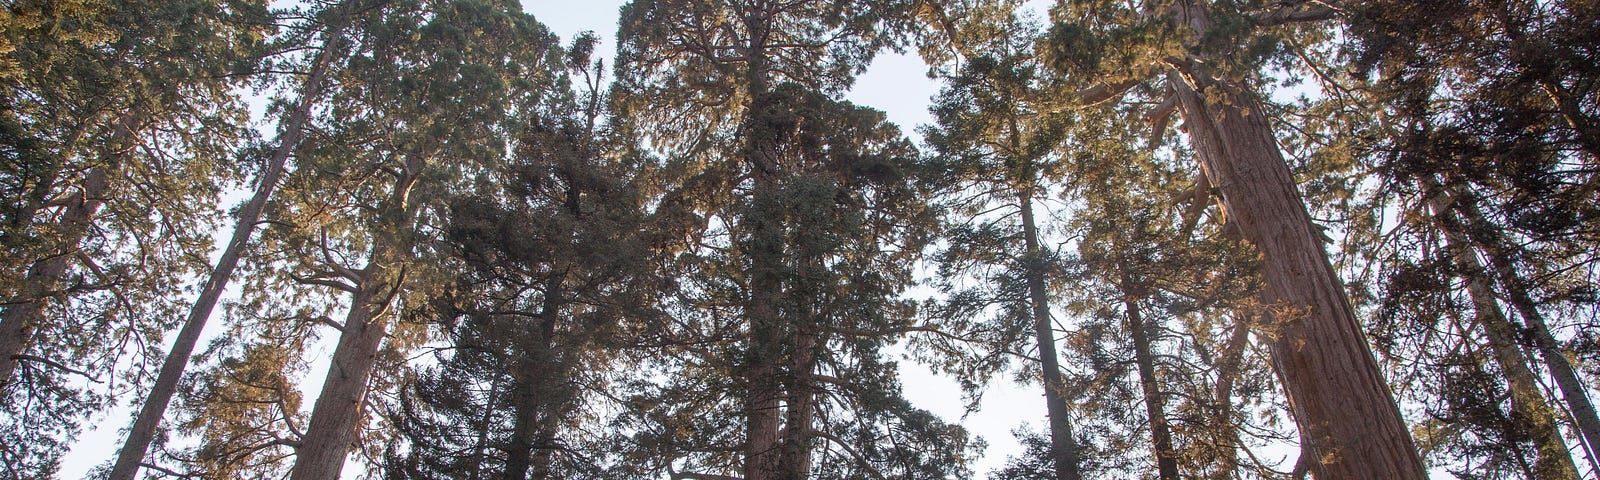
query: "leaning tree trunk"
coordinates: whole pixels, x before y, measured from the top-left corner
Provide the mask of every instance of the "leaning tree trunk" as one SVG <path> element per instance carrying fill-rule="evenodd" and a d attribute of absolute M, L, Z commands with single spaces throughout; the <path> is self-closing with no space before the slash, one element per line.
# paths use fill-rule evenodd
<path fill-rule="evenodd" d="M 44 320 L 49 303 L 61 296 L 62 283 L 75 255 L 79 255 L 81 242 L 85 239 L 96 216 L 110 193 L 110 178 L 134 147 L 135 134 L 142 115 L 131 111 L 115 121 L 104 163 L 90 168 L 78 188 L 78 192 L 67 199 L 59 221 L 55 247 L 50 255 L 33 263 L 24 275 L 13 298 L 5 299 L 6 305 L 0 308 L 0 391 L 12 384 L 18 362 L 23 360 L 37 328 Z"/>
<path fill-rule="evenodd" d="M 1272 312 L 1270 343 L 1274 366 L 1284 381 L 1294 416 L 1315 462 L 1312 468 L 1319 479 L 1425 479 L 1427 474 L 1391 392 L 1376 363 L 1340 281 L 1333 270 L 1280 151 L 1265 112 L 1254 95 L 1190 71 L 1188 75 L 1171 75 L 1169 81 L 1179 98 L 1179 107 L 1195 150 L 1214 185 L 1218 185 L 1231 220 L 1262 255 L 1263 302 Z M 1226 102 L 1212 100 L 1220 95 Z"/>
<path fill-rule="evenodd" d="M 1165 413 L 1165 400 L 1156 376 L 1152 342 L 1155 325 L 1146 324 L 1138 304 L 1138 299 L 1131 295 L 1124 299 L 1130 335 L 1133 339 L 1137 368 L 1152 437 L 1154 456 L 1156 460 L 1159 478 L 1163 480 L 1179 480 L 1178 468 L 1174 454 L 1169 423 Z M 1127 283 L 1124 279 L 1123 290 L 1128 289 Z"/>
<path fill-rule="evenodd" d="M 213 309 L 227 285 L 244 249 L 253 233 L 263 210 L 285 168 L 288 158 L 299 143 L 305 125 L 309 120 L 311 108 L 320 94 L 331 60 L 337 53 L 337 40 L 341 33 L 337 29 L 328 31 L 323 50 L 317 56 L 308 78 L 302 86 L 297 106 L 286 121 L 283 133 L 258 182 L 256 192 L 240 210 L 232 237 L 202 289 L 160 370 L 157 379 L 144 403 L 109 475 L 109 480 L 133 480 L 163 416 L 178 386 L 179 381 Z"/>
<path fill-rule="evenodd" d="M 1270 319 L 1267 326 L 1274 367 L 1282 379 L 1308 455 L 1312 461 L 1311 470 L 1319 480 L 1370 479 L 1425 479 L 1428 475 L 1392 394 L 1376 362 L 1340 280 L 1333 269 L 1281 151 L 1259 94 L 1242 86 L 1209 76 L 1204 60 L 1175 59 L 1166 78 L 1174 93 L 1191 143 L 1209 181 L 1220 189 L 1222 202 L 1240 233 L 1261 252 L 1263 288 L 1260 294 Z M 1171 8 L 1177 23 L 1189 27 L 1197 42 L 1207 42 L 1211 27 L 1207 2 L 1185 0 Z"/>
<path fill-rule="evenodd" d="M 1256 93 L 1208 76 L 1201 62 L 1178 62 L 1168 77 L 1194 149 L 1211 183 L 1218 186 L 1230 219 L 1262 255 L 1263 303 L 1271 311 L 1270 343 L 1274 366 L 1284 381 L 1294 416 L 1313 461 L 1312 470 L 1320 480 L 1365 479 L 1423 479 L 1428 476 L 1393 396 L 1377 365 L 1341 283 L 1334 271 L 1281 152 L 1268 117 Z M 1202 42 L 1211 25 L 1204 6 L 1191 0 L 1175 7 L 1180 23 L 1191 27 Z"/>
<path fill-rule="evenodd" d="M 297 453 L 290 475 L 290 480 L 332 480 L 339 477 L 347 454 L 365 417 L 362 408 L 370 377 L 375 367 L 379 347 L 386 335 L 389 316 L 386 311 L 400 287 L 395 269 L 411 249 L 401 238 L 407 235 L 413 214 L 409 195 L 423 165 L 419 158 L 408 159 L 405 170 L 378 214 L 396 218 L 397 228 L 390 232 L 375 235 L 367 266 L 355 273 L 359 278 L 325 379 Z"/>
<path fill-rule="evenodd" d="M 1438 197 L 1437 201 L 1448 207 L 1436 216 L 1444 232 L 1452 237 L 1452 243 L 1458 242 L 1481 248 L 1490 262 L 1489 268 L 1475 270 L 1494 275 L 1512 305 L 1524 320 L 1533 346 L 1540 354 L 1560 390 L 1582 438 L 1585 452 L 1592 462 L 1597 458 L 1595 447 L 1600 443 L 1600 419 L 1588 397 L 1587 390 L 1558 341 L 1554 337 L 1516 268 L 1505 241 L 1496 227 L 1488 222 L 1474 202 L 1455 192 L 1447 192 L 1432 176 L 1420 176 L 1419 180 L 1425 192 Z"/>
<path fill-rule="evenodd" d="M 70 198 L 61 220 L 62 232 L 60 245 L 52 255 L 35 263 L 28 269 L 15 298 L 0 313 L 0 388 L 10 385 L 17 365 L 23 356 L 39 324 L 43 322 L 47 305 L 57 296 L 68 267 L 97 212 L 103 204 L 108 188 L 107 174 L 104 167 L 97 167 L 89 171 L 79 193 Z"/>
<path fill-rule="evenodd" d="M 1065 397 L 1065 385 L 1061 377 L 1044 276 L 1043 254 L 1039 242 L 1039 236 L 1032 207 L 1032 191 L 1024 191 L 1019 196 L 1019 206 L 1023 224 L 1023 233 L 1026 252 L 1026 279 L 1040 360 L 1051 438 L 1051 454 L 1057 480 L 1081 480 L 1079 449 L 1072 428 Z"/>
<path fill-rule="evenodd" d="M 1505 318 L 1496 301 L 1489 280 L 1482 275 L 1481 266 L 1469 249 L 1457 252 L 1457 264 L 1467 278 L 1469 294 L 1474 305 L 1479 323 L 1484 325 L 1489 346 L 1507 381 L 1512 399 L 1512 410 L 1538 451 L 1534 468 L 1535 478 L 1552 480 L 1580 478 L 1570 452 L 1558 429 L 1557 419 L 1548 402 L 1541 393 L 1535 376 L 1527 363 L 1527 358 L 1515 338 L 1515 327 Z M 1457 238 L 1450 242 L 1456 244 Z"/>

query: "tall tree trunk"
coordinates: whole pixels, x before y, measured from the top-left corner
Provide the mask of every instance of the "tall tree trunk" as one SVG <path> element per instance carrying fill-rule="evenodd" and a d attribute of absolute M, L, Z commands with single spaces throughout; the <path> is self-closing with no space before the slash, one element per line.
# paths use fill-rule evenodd
<path fill-rule="evenodd" d="M 227 285 L 244 249 L 253 233 L 263 210 L 285 168 L 287 160 L 299 143 L 312 107 L 320 95 L 329 65 L 336 55 L 341 31 L 334 29 L 325 34 L 324 49 L 318 53 L 311 72 L 302 86 L 297 106 L 286 121 L 283 133 L 258 182 L 256 191 L 240 211 L 231 239 L 205 283 L 158 375 L 157 379 L 143 405 L 109 475 L 109 480 L 133 480 L 182 376 L 209 316 Z"/>
<path fill-rule="evenodd" d="M 45 314 L 50 302 L 62 296 L 60 290 L 73 257 L 80 253 L 80 246 L 110 192 L 110 177 L 120 166 L 134 146 L 137 127 L 143 116 L 136 112 L 128 112 L 115 121 L 103 164 L 94 166 L 87 171 L 77 193 L 70 197 L 58 222 L 58 232 L 49 256 L 35 261 L 28 269 L 18 286 L 15 297 L 6 300 L 6 305 L 0 308 L 0 392 L 14 383 L 15 369 L 32 340 L 38 325 L 45 320 Z"/>
<path fill-rule="evenodd" d="M 1424 192 L 1436 198 L 1439 203 L 1436 218 L 1452 244 L 1471 245 L 1480 248 L 1490 261 L 1490 269 L 1467 270 L 1464 274 L 1475 272 L 1492 274 L 1507 294 L 1507 298 L 1526 323 L 1526 334 L 1545 362 L 1573 416 L 1583 440 L 1585 453 L 1592 460 L 1597 457 L 1595 448 L 1600 439 L 1600 419 L 1588 397 L 1587 390 L 1558 341 L 1554 337 L 1516 268 L 1505 241 L 1496 228 L 1485 219 L 1471 197 L 1447 190 L 1431 174 L 1418 177 Z M 1468 249 L 1463 255 L 1468 255 L 1473 265 L 1482 266 Z"/>
<path fill-rule="evenodd" d="M 779 450 L 781 386 L 778 377 L 782 326 L 776 306 L 782 295 L 781 277 L 784 236 L 781 218 L 774 218 L 772 191 L 776 188 L 778 171 L 777 134 L 765 121 L 775 106 L 770 93 L 767 53 L 764 48 L 770 26 L 765 12 L 747 12 L 745 23 L 750 37 L 746 57 L 746 92 L 750 101 L 744 120 L 744 159 L 754 178 L 755 188 L 751 195 L 753 207 L 742 223 L 750 233 L 750 299 L 745 311 L 750 327 L 749 349 L 745 354 L 742 379 L 746 390 L 745 405 L 746 431 L 743 473 L 745 480 L 776 480 L 781 455 Z"/>
<path fill-rule="evenodd" d="M 1544 480 L 1562 480 L 1579 478 L 1571 453 L 1560 434 L 1555 413 L 1541 393 L 1535 376 L 1527 364 L 1527 358 L 1515 338 L 1515 329 L 1504 316 L 1493 296 L 1492 288 L 1488 279 L 1481 275 L 1481 266 L 1470 250 L 1460 250 L 1457 254 L 1457 263 L 1463 269 L 1462 274 L 1467 276 L 1468 290 L 1475 308 L 1478 321 L 1484 325 L 1489 346 L 1507 382 L 1512 398 L 1512 409 L 1537 449 L 1538 458 L 1534 466 L 1534 478 Z"/>
<path fill-rule="evenodd" d="M 1424 479 L 1428 476 L 1393 396 L 1377 364 L 1343 288 L 1330 263 L 1278 145 L 1270 121 L 1256 93 L 1210 77 L 1200 62 L 1185 62 L 1167 76 L 1192 144 L 1210 182 L 1219 187 L 1231 220 L 1262 255 L 1264 288 L 1260 295 L 1272 313 L 1270 345 L 1275 369 L 1284 381 L 1292 409 L 1306 447 L 1314 454 L 1311 469 L 1320 480 L 1367 479 Z M 1192 0 L 1175 7 L 1180 23 L 1191 27 L 1202 42 L 1211 25 L 1204 5 Z"/>
<path fill-rule="evenodd" d="M 394 270 L 411 249 L 401 238 L 409 230 L 413 215 L 410 194 L 422 167 L 421 158 L 412 158 L 391 193 L 391 197 L 380 206 L 378 215 L 393 217 L 397 225 L 392 232 L 376 234 L 366 267 L 358 272 L 359 279 L 326 376 L 291 470 L 291 480 L 332 480 L 339 477 L 347 454 L 365 417 L 362 407 L 379 348 L 386 335 L 389 308 L 393 295 L 401 288 Z"/>
<path fill-rule="evenodd" d="M 1133 339 L 1136 362 L 1150 426 L 1158 473 L 1160 480 L 1178 480 L 1179 476 L 1178 468 L 1174 454 L 1169 424 L 1164 411 L 1165 401 L 1156 375 L 1154 357 L 1151 345 L 1155 326 L 1146 324 L 1138 304 L 1138 299 L 1130 295 L 1124 298 L 1124 306 L 1126 310 L 1130 334 Z M 1128 290 L 1128 282 L 1124 280 L 1123 290 Z"/>
<path fill-rule="evenodd" d="M 1319 479 L 1425 479 L 1427 474 L 1388 386 L 1377 365 L 1340 282 L 1334 272 L 1282 156 L 1265 113 L 1255 96 L 1191 71 L 1188 76 L 1169 76 L 1192 143 L 1212 182 L 1220 187 L 1231 219 L 1263 255 L 1264 304 L 1273 311 L 1271 348 L 1274 366 L 1284 380 L 1296 421 L 1315 460 L 1312 469 Z M 1228 99 L 1226 103 L 1206 100 L 1218 96 Z"/>
<path fill-rule="evenodd" d="M 1032 207 L 1032 191 L 1023 191 L 1019 196 L 1019 206 L 1023 224 L 1027 266 L 1026 278 L 1040 360 L 1052 446 L 1051 452 L 1057 480 L 1078 480 L 1082 478 L 1078 445 L 1072 427 L 1065 398 L 1065 386 L 1061 377 L 1044 276 L 1043 253 L 1039 245 L 1039 236 Z"/>
<path fill-rule="evenodd" d="M 1505 316 L 1495 296 L 1493 285 L 1484 267 L 1459 229 L 1459 223 L 1444 196 L 1438 194 L 1437 189 L 1429 187 L 1431 209 L 1445 236 L 1448 246 L 1455 252 L 1454 260 L 1461 276 L 1465 279 L 1478 323 L 1484 326 L 1488 343 L 1497 363 L 1506 379 L 1512 398 L 1512 407 L 1537 448 L 1538 458 L 1534 467 L 1534 479 L 1577 479 L 1578 473 L 1570 451 L 1560 433 L 1555 413 L 1541 393 L 1536 377 L 1528 365 L 1528 359 L 1516 339 L 1516 328 Z"/>

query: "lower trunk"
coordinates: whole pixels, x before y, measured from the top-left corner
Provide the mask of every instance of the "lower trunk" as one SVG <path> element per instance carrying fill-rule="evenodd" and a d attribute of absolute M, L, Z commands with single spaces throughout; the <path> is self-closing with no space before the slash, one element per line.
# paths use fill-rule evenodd
<path fill-rule="evenodd" d="M 746 433 L 744 476 L 745 480 L 776 480 L 780 457 L 778 447 L 780 417 L 779 413 L 780 405 L 775 370 L 770 364 L 748 365 L 745 380 L 748 385 L 745 403 Z M 764 345 L 757 344 L 754 348 L 760 348 Z"/>
<path fill-rule="evenodd" d="M 410 228 L 413 214 L 410 194 L 427 157 L 413 156 L 406 159 L 404 176 L 398 179 L 388 199 L 378 209 L 380 215 L 390 215 L 394 222 L 392 233 L 377 235 L 365 268 L 357 274 L 363 279 L 356 286 L 344 324 L 327 373 L 290 473 L 290 480 L 333 480 L 339 477 L 347 453 L 356 440 L 356 433 L 366 418 L 362 408 L 370 377 L 376 365 L 377 353 L 387 332 L 388 309 L 395 293 L 403 287 L 391 273 L 391 269 L 401 267 L 411 248 L 397 237 Z"/>
<path fill-rule="evenodd" d="M 489 435 L 497 406 L 501 377 L 497 375 L 492 378 L 489 391 L 486 396 L 485 407 L 480 418 L 472 455 L 472 460 L 467 479 L 472 480 L 480 480 L 482 472 L 482 465 L 486 460 L 485 455 L 488 445 Z"/>
<path fill-rule="evenodd" d="M 1165 402 L 1156 375 L 1151 344 L 1153 325 L 1146 325 L 1137 302 L 1130 297 L 1123 302 L 1127 311 L 1130 333 L 1134 342 L 1135 354 L 1147 415 L 1149 419 L 1158 472 L 1160 480 L 1178 480 L 1179 474 L 1173 450 L 1170 429 L 1164 410 Z"/>
<path fill-rule="evenodd" d="M 35 331 L 44 318 L 50 302 L 57 297 L 68 268 L 95 216 L 103 204 L 109 189 L 109 175 L 105 167 L 95 167 L 88 172 L 79 193 L 71 197 L 60 221 L 60 237 L 52 255 L 31 265 L 22 281 L 15 297 L 9 300 L 0 312 L 0 391 L 14 382 L 15 369 L 32 340 Z"/>
<path fill-rule="evenodd" d="M 291 472 L 291 480 L 332 480 L 339 477 L 347 454 L 354 442 L 365 413 L 362 408 L 369 378 L 375 367 L 378 350 L 386 333 L 387 315 L 382 314 L 385 309 L 383 291 L 397 287 L 378 279 L 380 271 L 373 271 L 354 296 L 320 393 L 314 407 Z"/>
<path fill-rule="evenodd" d="M 1265 110 L 1254 95 L 1192 70 L 1169 75 L 1169 85 L 1175 91 L 1190 139 L 1209 179 L 1219 186 L 1229 218 L 1262 255 L 1263 299 L 1273 315 L 1267 329 L 1273 333 L 1270 343 L 1274 366 L 1282 378 L 1306 447 L 1314 454 L 1313 472 L 1321 480 L 1362 479 L 1427 479 L 1427 474 L 1391 392 L 1376 363 L 1340 281 L 1335 274 L 1281 152 Z"/>
<path fill-rule="evenodd" d="M 782 451 L 778 469 L 780 480 L 809 480 L 812 464 L 811 452 L 812 448 L 815 392 L 813 376 L 815 372 L 816 356 L 819 343 L 816 334 L 803 332 L 798 335 L 795 348 L 796 357 L 788 391 L 788 401 L 783 432 Z"/>
<path fill-rule="evenodd" d="M 1505 317 L 1496 300 L 1489 274 L 1470 247 L 1472 240 L 1488 240 L 1486 250 L 1503 287 L 1509 291 L 1511 302 L 1527 321 L 1536 348 L 1540 351 L 1578 423 L 1580 433 L 1588 445 L 1585 451 L 1593 458 L 1593 449 L 1600 427 L 1581 381 L 1554 339 L 1520 279 L 1511 270 L 1511 262 L 1504 254 L 1497 237 L 1489 237 L 1490 229 L 1469 240 L 1466 233 L 1491 228 L 1471 204 L 1445 195 L 1441 186 L 1430 176 L 1419 177 L 1424 191 L 1432 198 L 1435 217 L 1451 247 L 1459 249 L 1456 262 L 1466 280 L 1479 320 L 1485 325 L 1491 346 L 1512 390 L 1514 406 L 1528 423 L 1529 431 L 1540 452 L 1539 471 L 1552 474 L 1540 478 L 1574 478 L 1566 474 L 1576 475 L 1576 468 L 1555 424 L 1554 414 L 1540 393 L 1537 382 L 1516 339 L 1516 327 Z M 1465 212 L 1472 225 L 1463 225 L 1456 211 Z"/>
<path fill-rule="evenodd" d="M 1078 448 L 1069 416 L 1066 400 L 1065 385 L 1061 378 L 1052 324 L 1050 319 L 1048 298 L 1044 277 L 1042 251 L 1039 245 L 1037 228 L 1031 206 L 1031 192 L 1025 192 L 1018 198 L 1024 230 L 1024 240 L 1027 253 L 1027 284 L 1041 366 L 1042 378 L 1050 427 L 1051 451 L 1057 480 L 1078 480 L 1082 478 Z"/>
<path fill-rule="evenodd" d="M 522 384 L 516 390 L 517 394 L 513 396 L 515 417 L 512 427 L 512 434 L 506 445 L 507 457 L 502 478 L 506 480 L 526 480 L 532 463 L 533 452 L 536 447 L 537 401 L 533 383 L 538 380 L 526 378 L 518 379 Z"/>
<path fill-rule="evenodd" d="M 1513 413 L 1537 449 L 1537 459 L 1533 469 L 1537 480 L 1562 480 L 1579 478 L 1571 453 L 1560 434 L 1555 413 L 1541 393 L 1535 376 L 1528 366 L 1526 356 L 1515 340 L 1515 330 L 1503 315 L 1494 299 L 1488 281 L 1479 275 L 1471 274 L 1468 286 L 1479 322 L 1485 326 L 1488 342 L 1496 361 L 1507 381 L 1512 398 Z"/>
<path fill-rule="evenodd" d="M 782 297 L 781 262 L 784 250 L 784 232 L 780 223 L 781 215 L 772 204 L 778 202 L 768 193 L 776 188 L 776 180 L 770 171 L 757 174 L 757 190 L 753 196 L 754 209 L 744 220 L 750 231 L 750 298 L 745 310 L 749 323 L 748 350 L 744 353 L 742 379 L 745 385 L 744 411 L 746 424 L 743 473 L 745 480 L 777 480 L 781 454 L 779 447 L 780 437 L 782 387 L 778 377 L 784 330 L 776 305 Z M 770 146 L 765 147 L 752 145 L 751 162 L 757 165 L 772 165 L 774 161 Z"/>
<path fill-rule="evenodd" d="M 544 298 L 539 315 L 538 329 L 533 330 L 536 336 L 524 346 L 530 349 L 522 351 L 514 378 L 517 385 L 512 407 L 515 415 L 512 436 L 507 447 L 507 461 L 503 479 L 509 480 L 527 480 L 531 469 L 534 480 L 548 479 L 552 457 L 551 445 L 554 440 L 555 413 L 565 402 L 559 398 L 556 386 L 564 382 L 565 370 L 554 351 L 556 324 L 562 306 L 561 296 L 562 276 L 556 275 L 545 282 Z"/>

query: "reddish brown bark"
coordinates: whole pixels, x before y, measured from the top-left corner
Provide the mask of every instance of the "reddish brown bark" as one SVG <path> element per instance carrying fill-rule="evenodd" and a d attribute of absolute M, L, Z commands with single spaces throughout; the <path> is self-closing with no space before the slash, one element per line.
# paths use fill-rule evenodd
<path fill-rule="evenodd" d="M 348 452 L 355 441 L 358 428 L 364 423 L 365 413 L 362 409 L 370 378 L 375 367 L 379 348 L 387 333 L 388 311 L 394 293 L 399 289 L 397 268 L 401 267 L 409 246 L 395 234 L 379 234 L 375 238 L 367 266 L 355 273 L 359 276 L 347 315 L 325 379 L 291 469 L 291 480 L 332 480 L 338 478 Z M 407 163 L 404 174 L 397 182 L 380 211 L 396 219 L 395 232 L 403 232 L 409 228 L 414 213 L 409 196 L 424 162 L 419 158 L 412 158 Z"/>
<path fill-rule="evenodd" d="M 1193 61 L 1168 77 L 1168 83 L 1178 96 L 1180 110 L 1192 144 L 1209 179 L 1220 188 L 1230 219 L 1262 255 L 1263 302 L 1270 311 L 1268 328 L 1274 366 L 1283 381 L 1306 449 L 1313 454 L 1312 470 L 1319 479 L 1426 479 L 1426 471 L 1388 386 L 1375 361 L 1341 283 L 1334 272 L 1275 139 L 1275 135 L 1257 95 L 1209 77 Z M 1188 23 L 1204 33 L 1206 22 L 1198 6 L 1184 9 Z"/>

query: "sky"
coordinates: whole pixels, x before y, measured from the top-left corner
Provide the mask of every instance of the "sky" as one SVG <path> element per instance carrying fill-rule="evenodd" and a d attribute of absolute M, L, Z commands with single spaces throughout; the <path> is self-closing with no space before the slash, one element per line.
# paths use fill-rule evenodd
<path fill-rule="evenodd" d="M 933 374 L 929 368 L 906 358 L 899 348 L 889 351 L 900 359 L 900 374 L 906 398 L 916 406 L 965 427 L 972 436 L 980 438 L 987 444 L 980 457 L 970 466 L 978 478 L 1004 465 L 1007 456 L 1022 451 L 1012 432 L 1018 428 L 1043 429 L 1046 416 L 1042 392 L 1037 386 L 1016 384 L 1008 378 L 996 379 L 985 392 L 979 411 L 966 412 L 959 387 L 952 379 Z M 860 75 L 845 98 L 854 103 L 880 110 L 908 136 L 920 142 L 916 127 L 933 122 L 927 108 L 938 89 L 937 82 L 927 77 L 928 66 L 914 53 L 898 54 L 887 52 L 878 56 L 864 74 Z M 602 41 L 595 58 L 605 58 L 609 65 L 614 57 L 616 23 L 623 0 L 552 1 L 548 0 L 523 0 L 523 8 L 567 42 L 580 32 L 593 31 Z M 64 458 L 59 479 L 83 479 L 91 469 L 110 460 L 120 446 L 122 429 L 132 420 L 132 408 L 119 408 L 103 415 L 85 430 Z M 300 386 L 308 400 L 315 397 L 326 370 L 325 362 L 313 365 Z M 225 199 L 227 209 L 245 197 L 242 193 Z M 357 478 L 355 465 L 351 462 L 342 478 Z M 221 329 L 220 318 L 213 318 L 207 333 Z M 331 355 L 330 345 L 313 346 L 313 359 L 319 347 Z"/>

